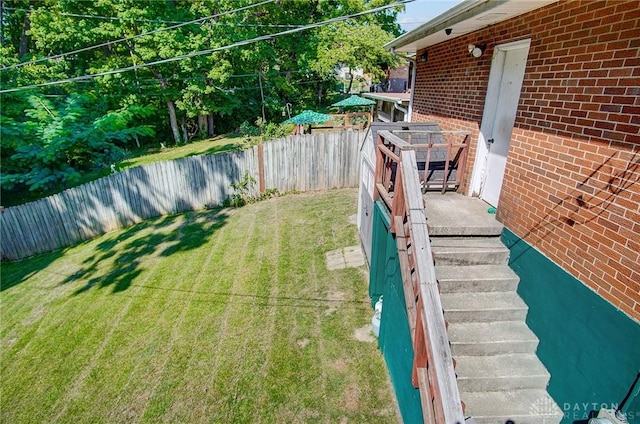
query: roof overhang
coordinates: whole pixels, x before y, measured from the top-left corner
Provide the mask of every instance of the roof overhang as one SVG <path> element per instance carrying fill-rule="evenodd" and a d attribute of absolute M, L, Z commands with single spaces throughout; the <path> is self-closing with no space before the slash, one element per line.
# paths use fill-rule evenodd
<path fill-rule="evenodd" d="M 387 102 L 395 103 L 399 105 L 404 105 L 402 104 L 408 105 L 410 100 L 410 93 L 388 93 L 362 93 L 362 96 L 368 98 L 376 100 L 381 100 Z"/>
<path fill-rule="evenodd" d="M 559 0 L 464 0 L 445 12 L 415 29 L 389 42 L 384 47 L 392 51 L 404 53 L 414 53 L 425 48 L 478 30 L 483 28 L 515 17 L 558 1 Z"/>

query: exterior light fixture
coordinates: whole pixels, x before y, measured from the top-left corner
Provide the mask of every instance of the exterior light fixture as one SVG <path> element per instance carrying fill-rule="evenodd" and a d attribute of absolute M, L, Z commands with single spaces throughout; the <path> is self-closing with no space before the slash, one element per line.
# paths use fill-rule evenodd
<path fill-rule="evenodd" d="M 468 50 L 471 55 L 475 58 L 477 58 L 481 57 L 484 52 L 486 48 L 486 44 L 482 43 L 484 44 L 472 45 L 474 44 L 469 44 L 468 46 Z"/>
<path fill-rule="evenodd" d="M 419 60 L 422 63 L 426 63 L 428 58 L 428 53 L 425 51 L 420 55 Z"/>

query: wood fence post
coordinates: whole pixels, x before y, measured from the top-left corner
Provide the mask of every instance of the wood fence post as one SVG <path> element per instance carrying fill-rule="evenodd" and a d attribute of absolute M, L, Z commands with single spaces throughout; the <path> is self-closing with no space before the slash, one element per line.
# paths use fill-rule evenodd
<path fill-rule="evenodd" d="M 264 147 L 261 142 L 258 146 L 258 162 L 259 184 L 259 190 L 260 194 L 264 194 L 265 190 L 264 165 Z"/>

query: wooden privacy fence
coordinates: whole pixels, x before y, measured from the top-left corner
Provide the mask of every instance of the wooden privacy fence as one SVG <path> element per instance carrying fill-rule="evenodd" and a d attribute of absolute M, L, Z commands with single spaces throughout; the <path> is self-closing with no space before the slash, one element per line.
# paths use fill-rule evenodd
<path fill-rule="evenodd" d="M 337 133 L 322 133 L 286 137 L 247 150 L 215 155 L 195 156 L 132 168 L 37 201 L 6 209 L 0 213 L 0 251 L 2 259 L 15 260 L 69 246 L 115 229 L 126 227 L 149 218 L 221 205 L 231 193 L 231 184 L 242 180 L 246 172 L 259 182 L 252 194 L 257 195 L 259 190 L 276 189 L 281 192 L 318 190 L 357 186 L 359 179 L 359 148 L 364 133 L 352 131 Z"/>
<path fill-rule="evenodd" d="M 451 424 L 464 422 L 463 410 L 458 389 L 452 356 L 440 299 L 424 210 L 424 206 L 416 157 L 415 148 L 387 130 L 377 132 L 375 190 L 376 200 L 380 199 L 386 204 L 391 216 L 391 232 L 395 233 L 409 326 L 414 353 L 412 380 L 414 387 L 419 388 L 424 422 L 428 424 Z"/>
<path fill-rule="evenodd" d="M 362 130 L 370 125 L 372 117 L 370 112 L 350 112 L 349 113 L 337 114 L 331 114 L 331 119 L 325 123 L 312 125 L 313 130 L 320 129 L 355 129 Z"/>

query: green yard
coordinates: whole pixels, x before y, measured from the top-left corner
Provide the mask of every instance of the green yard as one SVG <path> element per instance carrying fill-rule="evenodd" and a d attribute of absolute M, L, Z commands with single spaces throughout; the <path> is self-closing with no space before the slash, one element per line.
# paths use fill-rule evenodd
<path fill-rule="evenodd" d="M 156 162 L 172 160 L 190 156 L 221 153 L 250 147 L 253 144 L 257 143 L 257 138 L 251 138 L 240 136 L 233 137 L 223 136 L 219 136 L 204 140 L 200 140 L 177 146 L 172 146 L 162 149 L 153 149 L 145 151 L 139 150 L 132 153 L 132 157 L 122 161 L 117 167 L 121 170 L 144 165 Z"/>
<path fill-rule="evenodd" d="M 77 423 L 181 422 L 254 423 L 398 423 L 385 365 L 375 342 L 360 341 L 353 333 L 369 324 L 372 312 L 367 296 L 366 267 L 327 270 L 325 252 L 358 244 L 356 228 L 347 218 L 356 212 L 356 189 L 283 196 L 236 209 L 217 210 L 166 217 L 121 230 L 65 250 L 14 263 L 3 263 L 1 300 L 0 421 L 8 423 L 44 422 Z"/>

